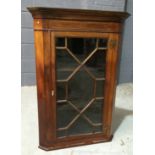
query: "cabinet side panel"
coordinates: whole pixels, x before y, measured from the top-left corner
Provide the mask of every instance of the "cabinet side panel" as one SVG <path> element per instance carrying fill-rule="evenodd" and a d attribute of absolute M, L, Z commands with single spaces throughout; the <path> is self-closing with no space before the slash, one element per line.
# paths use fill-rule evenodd
<path fill-rule="evenodd" d="M 55 137 L 55 119 L 56 121 L 55 114 L 55 94 L 52 97 L 51 92 L 53 89 L 55 93 L 55 80 L 54 78 L 55 76 L 54 70 L 55 71 L 54 62 L 55 64 L 53 47 L 51 44 L 52 40 L 53 42 L 53 37 L 51 37 L 51 32 L 49 31 L 39 31 L 35 30 L 34 34 L 35 38 L 36 59 L 36 69 L 37 83 L 38 103 L 38 109 L 39 129 L 39 143 L 40 147 L 49 147 L 53 141 Z M 43 24 L 41 20 L 39 20 L 39 24 Z M 34 24 L 38 24 L 36 20 Z"/>
<path fill-rule="evenodd" d="M 104 121 L 105 125 L 109 128 L 106 129 L 106 135 L 109 136 L 111 135 L 111 131 L 112 117 L 113 108 L 114 104 L 116 88 L 117 78 L 117 69 L 118 61 L 120 38 L 120 34 L 109 34 L 108 50 L 106 64 L 106 83 L 105 100 L 105 107 L 106 111 L 104 111 Z"/>
<path fill-rule="evenodd" d="M 45 91 L 45 95 L 46 111 L 47 126 L 46 135 L 47 143 L 49 144 L 53 139 L 55 136 L 55 131 L 54 133 L 53 128 L 55 120 L 53 119 L 54 113 L 52 112 L 53 106 L 53 104 L 55 104 L 52 100 L 53 97 L 51 93 L 52 89 L 51 86 L 53 86 L 53 84 L 54 84 L 52 80 L 53 76 L 52 72 L 51 71 L 51 59 L 52 55 L 51 48 L 51 32 L 49 31 L 45 31 L 43 32 L 44 40 L 44 74 L 45 82 L 44 80 L 45 85 L 44 89 Z"/>
<path fill-rule="evenodd" d="M 39 132 L 39 141 L 40 145 L 45 145 L 46 129 L 46 119 L 45 115 L 46 113 L 45 100 L 44 95 L 45 97 L 44 90 L 44 55 L 43 38 L 43 32 L 41 31 L 36 31 L 34 32 L 35 42 L 35 46 L 36 62 L 36 71 L 37 85 L 37 89 L 38 105 L 38 110 Z"/>

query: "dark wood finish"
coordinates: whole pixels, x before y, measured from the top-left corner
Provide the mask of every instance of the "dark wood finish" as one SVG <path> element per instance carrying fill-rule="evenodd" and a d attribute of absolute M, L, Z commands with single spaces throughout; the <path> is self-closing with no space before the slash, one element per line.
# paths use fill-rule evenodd
<path fill-rule="evenodd" d="M 36 23 L 34 30 L 36 31 L 42 30 L 40 31 L 49 31 L 47 30 L 56 31 L 69 31 L 69 32 L 73 31 L 93 32 L 106 32 L 117 33 L 122 31 L 122 25 L 120 23 L 104 22 L 98 22 L 96 21 L 92 22 L 88 21 L 87 22 L 83 22 L 76 20 L 53 20 L 43 19 L 45 20 L 39 19 L 34 19 L 34 23 L 35 21 Z M 38 24 L 41 20 L 43 24 L 43 28 L 41 30 L 40 28 L 39 24 Z M 89 26 L 89 30 L 88 28 Z"/>
<path fill-rule="evenodd" d="M 71 20 L 88 21 L 92 21 L 109 22 L 123 22 L 129 15 L 128 13 L 124 12 L 120 12 L 104 11 L 90 10 L 76 9 L 52 8 L 34 7 L 29 7 L 28 9 L 32 14 L 33 18 L 38 19 L 52 19 L 67 20 Z"/>
<path fill-rule="evenodd" d="M 112 121 L 112 114 L 114 103 L 116 86 L 117 68 L 121 34 L 122 32 L 123 22 L 129 15 L 128 13 L 120 12 L 99 11 L 91 10 L 68 9 L 42 8 L 39 7 L 35 8 L 27 8 L 31 12 L 34 19 L 34 32 L 36 55 L 36 62 L 37 84 L 38 106 L 39 130 L 39 148 L 46 150 L 50 150 L 68 147 L 81 145 L 92 144 L 100 142 L 106 142 L 112 139 L 111 127 Z M 79 37 L 88 38 L 92 37 L 97 38 L 106 38 L 108 41 L 106 61 L 106 71 L 104 91 L 104 101 L 103 116 L 103 120 L 102 124 L 104 125 L 102 133 L 88 134 L 84 134 L 60 138 L 56 137 L 56 110 L 57 106 L 56 101 L 56 66 L 56 54 L 55 37 L 59 37 Z M 81 116 L 88 121 L 93 125 L 85 115 Z M 87 68 L 84 68 L 87 73 L 91 76 Z M 79 112 L 79 109 L 74 105 L 74 109 Z M 75 59 L 80 66 L 80 62 L 75 58 Z M 59 101 L 61 104 L 65 101 Z M 95 91 L 94 94 L 95 97 Z"/>

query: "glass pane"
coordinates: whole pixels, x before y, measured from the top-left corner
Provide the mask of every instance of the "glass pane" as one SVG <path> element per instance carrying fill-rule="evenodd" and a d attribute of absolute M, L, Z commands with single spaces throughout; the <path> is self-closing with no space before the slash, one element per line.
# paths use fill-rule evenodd
<path fill-rule="evenodd" d="M 57 103 L 57 127 L 60 128 L 66 127 L 78 113 L 77 112 L 75 109 L 70 106 L 67 102 L 62 102 L 64 103 Z"/>
<path fill-rule="evenodd" d="M 94 81 L 84 69 L 83 68 L 79 70 L 71 79 L 70 81 L 69 79 L 68 86 L 69 86 L 68 89 L 69 89 L 68 96 L 68 100 L 72 101 L 73 104 L 77 106 L 77 107 L 81 109 L 92 99 L 93 95 L 93 89 L 92 89 L 94 85 Z"/>
<path fill-rule="evenodd" d="M 67 136 L 67 130 L 62 130 L 64 131 L 58 131 L 57 134 L 58 137 L 63 137 Z"/>
<path fill-rule="evenodd" d="M 92 133 L 93 132 L 92 127 L 86 120 L 81 117 L 79 117 L 79 118 L 69 129 L 67 134 L 70 135 L 77 135 L 77 133 L 80 134 L 85 134 Z"/>
<path fill-rule="evenodd" d="M 96 81 L 96 97 L 103 97 L 104 93 L 104 80 L 98 80 L 100 81 Z"/>
<path fill-rule="evenodd" d="M 106 56 L 106 51 L 104 50 L 97 50 L 97 52 L 89 59 L 90 60 L 86 62 L 86 65 L 87 67 L 93 75 L 97 78 L 104 78 L 105 76 L 105 72 Z"/>
<path fill-rule="evenodd" d="M 66 98 L 66 83 L 60 82 L 62 83 L 57 83 L 57 91 L 58 89 L 56 96 L 57 100 L 65 100 Z"/>
<path fill-rule="evenodd" d="M 88 39 L 84 38 L 86 39 L 82 38 L 68 38 L 68 47 L 77 58 L 81 61 L 85 59 L 96 47 L 96 39 Z"/>
<path fill-rule="evenodd" d="M 88 109 L 85 113 L 86 116 L 94 123 L 102 123 L 102 110 L 103 100 L 99 100 L 98 102 L 97 100 L 93 102 L 93 103 Z"/>
<path fill-rule="evenodd" d="M 107 45 L 107 39 L 91 38 L 64 38 L 56 38 L 56 59 L 57 65 L 56 63 L 57 83 L 57 94 L 56 92 L 57 100 L 57 137 L 61 137 L 74 135 L 87 134 L 91 133 L 92 134 L 99 132 L 102 132 L 102 122 L 103 110 L 104 94 L 103 89 L 104 91 L 105 70 Z"/>
<path fill-rule="evenodd" d="M 107 39 L 99 39 L 99 47 L 102 48 L 107 46 Z"/>
<path fill-rule="evenodd" d="M 93 133 L 101 133 L 103 131 L 102 126 L 96 126 L 93 131 L 95 132 Z"/>
<path fill-rule="evenodd" d="M 57 70 L 56 68 L 57 72 L 57 80 L 60 80 L 67 79 L 69 76 L 78 65 L 78 64 L 67 51 L 68 50 L 57 50 L 56 52 L 56 56 L 57 62 L 56 60 L 57 66 L 56 64 Z"/>
<path fill-rule="evenodd" d="M 56 47 L 65 47 L 65 39 L 63 38 L 57 38 L 56 41 Z"/>

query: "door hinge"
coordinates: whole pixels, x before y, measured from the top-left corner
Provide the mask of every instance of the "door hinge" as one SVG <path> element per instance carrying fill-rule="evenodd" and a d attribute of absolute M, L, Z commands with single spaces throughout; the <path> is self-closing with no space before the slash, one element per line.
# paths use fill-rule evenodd
<path fill-rule="evenodd" d="M 115 40 L 110 40 L 110 48 L 115 48 L 117 44 L 117 41 Z"/>

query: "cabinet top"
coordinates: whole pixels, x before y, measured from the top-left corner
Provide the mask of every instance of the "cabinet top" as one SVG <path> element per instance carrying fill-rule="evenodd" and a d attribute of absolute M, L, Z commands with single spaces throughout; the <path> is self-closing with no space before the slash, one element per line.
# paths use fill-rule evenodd
<path fill-rule="evenodd" d="M 72 20 L 89 21 L 93 21 L 110 22 L 123 22 L 129 15 L 130 14 L 126 12 L 122 12 L 106 11 L 93 10 L 75 9 L 58 8 L 54 8 L 36 7 L 28 7 L 27 9 L 30 11 L 34 19 L 51 19 L 68 20 Z"/>

